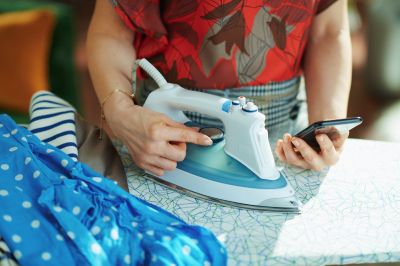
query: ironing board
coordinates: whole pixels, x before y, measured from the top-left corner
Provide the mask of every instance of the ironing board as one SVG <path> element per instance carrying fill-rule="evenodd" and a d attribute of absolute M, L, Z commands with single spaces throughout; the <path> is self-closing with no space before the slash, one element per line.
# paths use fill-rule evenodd
<path fill-rule="evenodd" d="M 349 139 L 338 164 L 325 173 L 319 173 L 288 167 L 284 170 L 298 197 L 304 205 L 301 215 L 263 212 L 226 207 L 216 204 L 195 199 L 144 179 L 143 172 L 135 167 L 124 147 L 118 146 L 127 173 L 130 192 L 143 199 L 166 209 L 190 223 L 202 225 L 212 230 L 219 239 L 225 243 L 229 256 L 229 265 L 316 265 L 362 263 L 393 262 L 400 261 L 400 143 L 394 143 Z"/>

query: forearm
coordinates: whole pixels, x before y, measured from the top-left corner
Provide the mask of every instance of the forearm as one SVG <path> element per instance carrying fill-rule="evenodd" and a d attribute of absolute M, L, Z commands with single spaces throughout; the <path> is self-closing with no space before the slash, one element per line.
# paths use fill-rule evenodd
<path fill-rule="evenodd" d="M 307 95 L 309 119 L 310 123 L 321 120 L 340 118 L 347 116 L 347 109 L 349 94 L 351 83 L 351 45 L 347 12 L 347 0 L 339 0 L 325 11 L 315 17 L 310 34 L 309 42 L 307 47 L 304 64 L 304 70 Z"/>
<path fill-rule="evenodd" d="M 114 37 L 99 33 L 88 34 L 88 40 L 87 44 L 88 52 L 88 58 L 89 70 L 96 93 L 100 103 L 116 89 L 123 90 L 129 92 L 131 91 L 131 72 L 134 60 L 135 60 L 135 54 L 131 44 L 124 43 L 115 38 Z M 126 99 L 126 95 L 117 95 L 117 94 L 112 97 Z"/>
<path fill-rule="evenodd" d="M 309 119 L 310 123 L 320 120 L 332 119 L 345 117 L 347 113 L 347 109 L 351 80 L 351 47 L 349 34 L 346 32 L 339 32 L 337 35 L 327 36 L 317 41 L 311 41 L 309 45 L 305 63 L 305 80 L 307 92 L 307 96 Z"/>
<path fill-rule="evenodd" d="M 132 45 L 133 39 L 133 34 L 123 23 L 115 13 L 109 1 L 105 0 L 97 0 L 94 14 L 89 28 L 86 45 L 88 57 L 88 64 L 90 73 L 95 90 L 100 103 L 101 103 L 116 89 L 123 90 L 127 92 L 131 92 L 131 74 L 133 63 L 136 57 L 134 49 Z M 125 95 L 120 93 L 114 93 L 104 106 L 106 117 L 110 109 L 114 110 L 132 104 L 131 99 Z"/>

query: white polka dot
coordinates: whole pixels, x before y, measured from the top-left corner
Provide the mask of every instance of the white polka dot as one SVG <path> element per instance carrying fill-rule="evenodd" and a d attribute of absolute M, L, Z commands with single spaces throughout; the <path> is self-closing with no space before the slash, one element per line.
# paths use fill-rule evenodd
<path fill-rule="evenodd" d="M 100 254 L 101 252 L 101 246 L 99 244 L 95 243 L 94 242 L 91 246 L 91 248 L 92 252 L 96 254 Z"/>
<path fill-rule="evenodd" d="M 31 202 L 27 201 L 23 201 L 22 204 L 23 208 L 31 208 L 32 205 Z"/>
<path fill-rule="evenodd" d="M 178 222 L 173 222 L 169 224 L 172 226 L 176 226 L 181 224 Z"/>
<path fill-rule="evenodd" d="M 85 183 L 87 182 L 81 181 L 82 186 L 87 187 L 89 186 Z"/>
<path fill-rule="evenodd" d="M 2 189 L 1 191 L 0 189 L 0 196 L 4 196 L 2 197 L 8 196 L 8 194 L 9 194 L 7 190 Z"/>
<path fill-rule="evenodd" d="M 171 241 L 171 237 L 169 236 L 164 236 L 162 237 L 163 241 Z"/>
<path fill-rule="evenodd" d="M 4 134 L 3 133 L 3 137 L 8 138 L 10 137 L 10 134 L 8 133 Z"/>
<path fill-rule="evenodd" d="M 9 170 L 9 165 L 7 164 L 3 164 L 0 166 L 2 170 L 7 171 L 5 170 Z"/>
<path fill-rule="evenodd" d="M 70 238 L 73 240 L 74 238 L 75 240 L 75 235 L 72 231 L 68 231 L 67 234 L 69 237 Z"/>
<path fill-rule="evenodd" d="M 32 159 L 31 157 L 26 157 L 24 163 L 26 165 L 30 163 Z"/>
<path fill-rule="evenodd" d="M 16 129 L 15 129 L 11 131 L 11 134 L 14 135 L 19 131 Z"/>
<path fill-rule="evenodd" d="M 18 250 L 15 250 L 13 253 L 14 257 L 18 260 L 21 259 L 22 255 L 22 252 Z"/>
<path fill-rule="evenodd" d="M 79 214 L 81 210 L 79 206 L 75 206 L 72 210 L 72 212 L 74 215 L 78 215 Z"/>
<path fill-rule="evenodd" d="M 168 226 L 167 228 L 166 226 L 166 230 L 170 231 L 174 231 L 174 228 Z"/>
<path fill-rule="evenodd" d="M 53 210 L 57 212 L 61 212 L 62 210 L 63 209 L 59 206 L 53 206 Z"/>
<path fill-rule="evenodd" d="M 176 264 L 172 263 L 168 266 L 176 266 Z"/>
<path fill-rule="evenodd" d="M 11 222 L 12 221 L 12 217 L 9 215 L 3 215 L 3 219 L 8 222 Z"/>
<path fill-rule="evenodd" d="M 107 222 L 111 220 L 112 219 L 108 216 L 104 216 L 103 219 L 104 222 Z"/>
<path fill-rule="evenodd" d="M 42 252 L 41 258 L 46 261 L 50 260 L 51 258 L 51 254 L 48 252 L 44 252 L 43 254 Z"/>
<path fill-rule="evenodd" d="M 187 256 L 190 254 L 191 250 L 192 249 L 188 246 L 186 245 L 182 247 L 182 253 Z"/>
<path fill-rule="evenodd" d="M 64 158 L 61 162 L 61 164 L 64 168 L 65 167 L 68 165 L 68 161 L 65 159 Z"/>
<path fill-rule="evenodd" d="M 153 230 L 149 230 L 145 232 L 147 233 L 146 234 L 149 236 L 154 236 L 154 231 Z"/>
<path fill-rule="evenodd" d="M 131 263 L 131 256 L 127 254 L 127 255 L 124 256 L 124 260 L 125 264 L 126 264 L 130 265 Z"/>
<path fill-rule="evenodd" d="M 93 177 L 92 180 L 98 183 L 102 182 L 102 178 L 100 177 Z"/>
<path fill-rule="evenodd" d="M 62 180 L 66 179 L 67 177 L 63 175 L 61 175 L 60 178 Z"/>
<path fill-rule="evenodd" d="M 60 241 L 64 241 L 64 237 L 62 235 L 58 234 L 56 234 L 56 239 Z"/>
<path fill-rule="evenodd" d="M 119 235 L 118 230 L 117 228 L 113 228 L 111 231 L 111 237 L 113 240 L 117 240 L 119 239 Z"/>
<path fill-rule="evenodd" d="M 73 190 L 74 195 L 75 194 L 79 194 L 80 193 L 76 190 Z"/>
<path fill-rule="evenodd" d="M 16 147 L 12 147 L 9 149 L 10 152 L 14 152 L 19 149 Z"/>
<path fill-rule="evenodd" d="M 18 174 L 15 176 L 15 180 L 17 181 L 21 181 L 23 179 L 23 175 L 22 174 Z"/>
<path fill-rule="evenodd" d="M 27 141 L 26 137 L 22 137 L 21 140 L 25 142 L 27 142 Z"/>
<path fill-rule="evenodd" d="M 91 233 L 94 235 L 96 235 L 100 233 L 101 232 L 101 228 L 98 226 L 93 226 L 91 230 Z"/>
<path fill-rule="evenodd" d="M 47 149 L 46 152 L 46 153 L 50 154 L 48 153 L 51 153 L 55 151 L 52 149 Z"/>
<path fill-rule="evenodd" d="M 114 206 L 112 206 L 111 209 L 112 210 L 115 212 L 118 212 L 117 208 Z"/>
<path fill-rule="evenodd" d="M 31 223 L 31 227 L 37 229 L 35 228 L 39 228 L 40 224 L 40 221 L 38 220 L 33 220 Z"/>
<path fill-rule="evenodd" d="M 204 264 L 202 265 L 207 266 L 211 266 L 211 263 L 208 261 L 204 261 Z"/>
<path fill-rule="evenodd" d="M 152 255 L 151 261 L 153 262 L 157 262 L 158 258 L 156 255 Z"/>
<path fill-rule="evenodd" d="M 0 128 L 4 127 L 2 126 L 4 125 L 0 123 Z"/>
<path fill-rule="evenodd" d="M 143 238 L 143 235 L 140 233 L 138 233 L 137 236 L 139 240 Z"/>
<path fill-rule="evenodd" d="M 131 224 L 135 229 L 138 225 L 138 223 L 136 222 L 132 222 Z"/>
<path fill-rule="evenodd" d="M 16 234 L 12 236 L 12 240 L 16 243 L 20 243 L 22 240 L 22 239 L 18 234 L 17 236 Z"/>
<path fill-rule="evenodd" d="M 33 174 L 33 178 L 38 178 L 40 175 L 41 174 L 39 170 L 36 170 Z"/>

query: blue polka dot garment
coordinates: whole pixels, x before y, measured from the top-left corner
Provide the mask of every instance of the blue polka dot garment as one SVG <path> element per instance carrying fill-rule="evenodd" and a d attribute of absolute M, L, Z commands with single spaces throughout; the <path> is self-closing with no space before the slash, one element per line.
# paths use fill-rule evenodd
<path fill-rule="evenodd" d="M 226 251 L 211 232 L 202 227 L 190 225 L 160 208 L 133 196 L 119 188 L 112 180 L 103 177 L 86 166 L 73 160 L 60 150 L 40 141 L 26 129 L 18 126 L 7 115 L 0 115 L 0 233 L 21 265 L 187 265 L 226 265 L 227 261 Z"/>

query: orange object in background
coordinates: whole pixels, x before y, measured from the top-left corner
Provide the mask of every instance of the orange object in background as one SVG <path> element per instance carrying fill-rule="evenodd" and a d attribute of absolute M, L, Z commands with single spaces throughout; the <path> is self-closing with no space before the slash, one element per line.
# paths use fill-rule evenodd
<path fill-rule="evenodd" d="M 39 90 L 49 90 L 49 76 L 48 72 L 49 52 L 52 39 L 52 35 L 55 19 L 51 11 L 42 9 L 42 10 L 25 11 L 6 13 L 0 14 L 0 108 L 4 108 L 17 111 L 27 112 L 29 107 L 29 102 L 32 94 Z"/>

